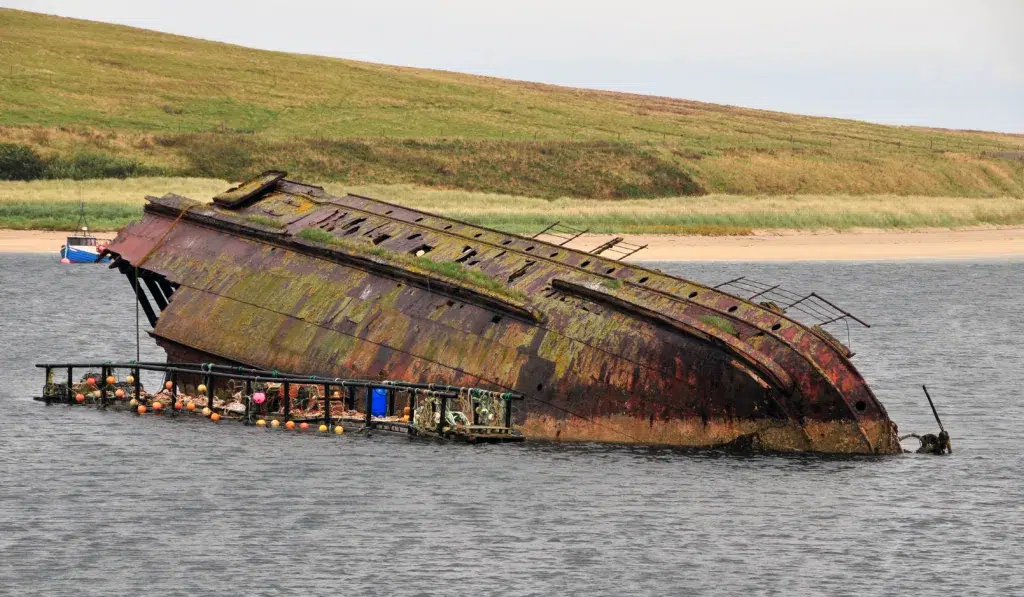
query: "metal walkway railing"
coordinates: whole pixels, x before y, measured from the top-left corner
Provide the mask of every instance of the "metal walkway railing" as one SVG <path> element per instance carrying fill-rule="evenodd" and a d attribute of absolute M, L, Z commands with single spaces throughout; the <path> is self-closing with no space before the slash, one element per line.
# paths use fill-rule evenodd
<path fill-rule="evenodd" d="M 142 371 L 163 373 L 164 381 L 161 391 L 172 399 L 172 407 L 183 381 L 189 381 L 211 411 L 215 409 L 215 392 L 230 388 L 231 394 L 240 393 L 244 406 L 243 420 L 250 424 L 260 404 L 253 399 L 259 389 L 269 384 L 282 391 L 274 414 L 285 421 L 321 421 L 329 427 L 338 419 L 332 415 L 332 403 L 340 403 L 349 410 L 357 410 L 357 392 L 361 389 L 365 394 L 363 421 L 366 428 L 380 427 L 392 430 L 402 427 L 412 434 L 426 433 L 443 437 L 474 435 L 486 440 L 502 436 L 512 439 L 522 438 L 512 431 L 512 402 L 524 399 L 522 395 L 514 392 L 497 392 L 479 388 L 385 380 L 348 379 L 297 375 L 278 371 L 215 364 L 138 362 L 41 363 L 35 366 L 46 371 L 46 380 L 43 395 L 37 399 L 49 403 L 89 402 L 105 407 L 133 399 L 145 405 L 160 395 L 143 392 Z M 315 418 L 308 417 L 293 404 L 292 385 L 307 388 L 316 388 L 315 402 L 322 404 L 322 413 Z M 472 413 L 472 425 L 468 419 L 463 425 L 450 425 L 455 401 L 468 405 Z M 410 419 L 404 422 L 385 420 L 395 414 L 397 394 L 406 394 Z M 384 390 L 387 399 L 385 416 L 376 420 L 372 415 L 373 390 Z M 480 420 L 481 405 L 499 403 L 504 416 L 499 420 Z M 411 419 L 419 404 L 431 404 L 428 421 Z M 75 380 L 75 369 L 87 371 L 80 381 Z M 55 382 L 55 373 L 66 374 L 66 382 Z M 115 373 L 126 373 L 119 378 Z M 306 404 L 312 399 L 307 395 Z"/>

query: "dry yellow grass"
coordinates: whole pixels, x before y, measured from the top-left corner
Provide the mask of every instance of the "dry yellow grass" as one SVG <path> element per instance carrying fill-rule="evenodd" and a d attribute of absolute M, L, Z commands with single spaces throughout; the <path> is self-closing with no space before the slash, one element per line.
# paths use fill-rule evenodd
<path fill-rule="evenodd" d="M 602 233 L 707 234 L 741 234 L 753 229 L 768 230 L 847 230 L 855 228 L 902 229 L 967 227 L 982 225 L 1015 225 L 1024 223 L 1024 199 L 1012 197 L 979 198 L 881 195 L 714 195 L 652 199 L 603 201 L 569 198 L 550 200 L 494 194 L 420 188 L 407 185 L 375 185 L 351 187 L 329 184 L 325 187 L 335 194 L 346 190 L 514 232 L 527 233 L 537 232 L 553 221 Z"/>
<path fill-rule="evenodd" d="M 432 189 L 406 185 L 343 185 L 330 183 L 323 186 L 333 194 L 353 192 L 513 232 L 534 234 L 553 221 L 598 233 L 709 234 L 746 234 L 753 230 L 814 230 L 956 228 L 984 225 L 1024 225 L 1024 199 L 1011 197 L 979 198 L 878 195 L 761 195 L 753 196 L 723 195 L 608 201 L 568 198 L 549 200 L 509 195 Z M 66 219 L 76 217 L 79 197 L 86 202 L 91 223 L 96 230 L 116 228 L 139 214 L 145 196 L 171 192 L 204 201 L 230 186 L 226 180 L 186 178 L 139 178 L 123 180 L 0 182 L 0 227 L 21 228 L 67 229 Z"/>
<path fill-rule="evenodd" d="M 141 177 L 124 179 L 60 180 L 14 181 L 0 181 L 0 201 L 19 201 L 45 203 L 77 202 L 81 199 L 87 204 L 107 203 L 140 206 L 144 205 L 146 195 L 160 196 L 171 192 L 198 200 L 208 199 L 228 188 L 229 182 L 214 179 L 167 177 Z"/>

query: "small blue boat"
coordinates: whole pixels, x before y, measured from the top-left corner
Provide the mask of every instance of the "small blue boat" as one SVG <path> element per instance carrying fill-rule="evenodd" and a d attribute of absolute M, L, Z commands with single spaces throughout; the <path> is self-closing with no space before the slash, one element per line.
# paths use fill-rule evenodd
<path fill-rule="evenodd" d="M 83 234 L 68 236 L 66 240 L 66 244 L 61 247 L 60 252 L 61 259 L 66 259 L 72 263 L 92 263 L 96 262 L 100 251 L 97 238 L 87 234 L 87 230 L 83 230 Z M 105 262 L 110 260 L 109 256 L 105 256 L 102 261 Z"/>
<path fill-rule="evenodd" d="M 80 232 L 67 237 L 64 245 L 60 249 L 61 263 L 96 263 L 100 254 L 106 247 L 107 241 L 101 241 L 89 233 L 84 210 L 84 202 L 80 202 L 80 214 L 77 227 Z M 110 256 L 105 256 L 100 262 L 110 261 Z"/>

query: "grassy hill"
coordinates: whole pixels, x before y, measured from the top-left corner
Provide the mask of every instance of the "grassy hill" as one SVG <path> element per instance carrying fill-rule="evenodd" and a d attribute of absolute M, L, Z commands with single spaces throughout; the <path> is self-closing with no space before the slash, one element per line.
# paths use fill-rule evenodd
<path fill-rule="evenodd" d="M 884 126 L 855 121 L 801 116 L 664 98 L 577 89 L 312 56 L 269 52 L 126 27 L 3 9 L 0 20 L 0 141 L 28 146 L 46 160 L 58 160 L 53 176 L 89 177 L 96 163 L 112 166 L 102 171 L 234 179 L 271 167 L 284 168 L 300 178 L 356 184 L 407 184 L 538 197 L 633 198 L 715 193 L 744 194 L 882 194 L 973 197 L 1024 196 L 1022 163 L 1005 156 L 1019 151 L 1024 139 L 1021 135 Z"/>
<path fill-rule="evenodd" d="M 25 176 L 52 179 L 126 178 L 134 180 L 0 182 L 0 227 L 63 229 L 75 224 L 79 196 L 88 202 L 94 229 L 112 229 L 138 215 L 143 195 L 176 191 L 203 199 L 222 189 L 227 183 L 269 168 L 287 169 L 293 177 L 327 184 L 332 191 L 355 190 L 515 231 L 535 231 L 554 219 L 597 231 L 726 234 L 743 234 L 755 228 L 891 228 L 1024 223 L 1024 135 L 887 126 L 848 120 L 811 117 L 657 97 L 577 89 L 460 74 L 265 51 L 108 24 L 0 9 L 0 180 Z"/>

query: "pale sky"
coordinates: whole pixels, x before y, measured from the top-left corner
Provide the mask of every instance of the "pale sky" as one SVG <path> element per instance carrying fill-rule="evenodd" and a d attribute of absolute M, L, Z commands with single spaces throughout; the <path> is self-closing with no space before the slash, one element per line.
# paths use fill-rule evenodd
<path fill-rule="evenodd" d="M 7 7 L 135 26 L 266 49 L 341 57 L 382 63 L 433 68 L 582 87 L 635 92 L 799 113 L 852 118 L 890 124 L 908 124 L 1024 133 L 1024 0 L 711 0 L 691 1 L 619 0 L 513 0 L 497 4 L 483 0 L 244 1 L 190 0 L 0 0 Z"/>

